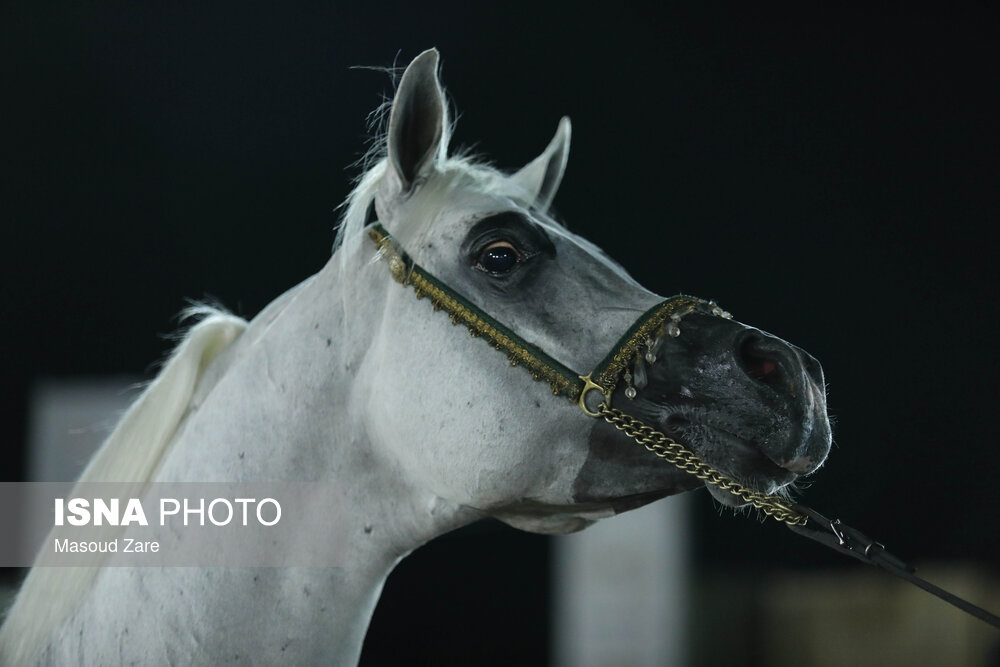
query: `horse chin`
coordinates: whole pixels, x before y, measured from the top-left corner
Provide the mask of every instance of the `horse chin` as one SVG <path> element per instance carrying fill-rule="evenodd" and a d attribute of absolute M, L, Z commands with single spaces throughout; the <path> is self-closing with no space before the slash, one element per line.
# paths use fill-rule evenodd
<path fill-rule="evenodd" d="M 590 518 L 568 514 L 557 514 L 546 516 L 533 516 L 499 515 L 495 516 L 502 522 L 514 528 L 528 532 L 551 535 L 563 535 L 581 531 L 597 522 L 600 518 Z"/>
<path fill-rule="evenodd" d="M 677 490 L 660 490 L 649 492 L 637 493 L 605 501 L 553 506 L 535 501 L 523 501 L 515 506 L 491 513 L 494 517 L 515 528 L 529 532 L 545 534 L 566 534 L 580 531 L 601 520 L 648 504 L 677 492 Z"/>

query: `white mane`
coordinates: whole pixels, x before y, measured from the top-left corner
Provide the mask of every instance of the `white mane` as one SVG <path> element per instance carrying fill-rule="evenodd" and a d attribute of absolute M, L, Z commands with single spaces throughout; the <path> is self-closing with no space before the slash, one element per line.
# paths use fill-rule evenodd
<path fill-rule="evenodd" d="M 178 426 L 184 417 L 197 384 L 208 364 L 240 335 L 248 324 L 243 319 L 206 307 L 191 309 L 187 314 L 206 315 L 203 319 L 191 328 L 174 350 L 159 374 L 127 411 L 82 473 L 79 482 L 113 482 L 142 483 L 148 481 L 169 447 Z M 0 631 L 0 665 L 21 665 L 26 663 L 71 613 L 92 584 L 99 567 L 51 567 L 31 569 Z"/>

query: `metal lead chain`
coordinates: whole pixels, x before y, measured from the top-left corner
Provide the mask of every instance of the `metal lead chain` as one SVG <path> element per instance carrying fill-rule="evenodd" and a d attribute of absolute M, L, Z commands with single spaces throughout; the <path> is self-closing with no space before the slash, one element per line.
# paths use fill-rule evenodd
<path fill-rule="evenodd" d="M 631 416 L 615 408 L 610 407 L 605 403 L 601 403 L 597 410 L 600 417 L 654 454 L 682 470 L 717 487 L 733 494 L 764 512 L 766 515 L 790 526 L 804 526 L 808 521 L 808 517 L 794 508 L 790 502 L 776 496 L 760 493 L 740 484 L 716 470 L 701 460 L 697 455 L 659 431 Z"/>

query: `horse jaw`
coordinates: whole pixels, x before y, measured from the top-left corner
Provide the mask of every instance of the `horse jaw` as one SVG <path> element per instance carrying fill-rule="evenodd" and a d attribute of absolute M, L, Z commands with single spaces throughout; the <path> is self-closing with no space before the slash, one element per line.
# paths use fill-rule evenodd
<path fill-rule="evenodd" d="M 615 515 L 614 510 L 607 510 L 600 516 L 587 516 L 566 512 L 560 512 L 552 514 L 536 513 L 521 513 L 516 511 L 493 513 L 494 517 L 514 528 L 528 532 L 541 534 L 558 535 L 569 534 L 580 531 L 592 525 L 601 519 Z"/>
<path fill-rule="evenodd" d="M 576 502 L 556 505 L 530 500 L 525 500 L 490 513 L 496 518 L 513 527 L 530 532 L 545 534 L 566 534 L 582 530 L 601 520 L 638 508 L 684 490 L 680 487 L 633 493 L 625 493 L 612 499 L 593 502 Z"/>

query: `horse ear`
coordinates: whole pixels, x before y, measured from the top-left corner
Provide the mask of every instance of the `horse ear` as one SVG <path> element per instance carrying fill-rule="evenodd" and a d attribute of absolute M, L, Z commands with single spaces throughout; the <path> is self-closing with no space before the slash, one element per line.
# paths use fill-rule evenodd
<path fill-rule="evenodd" d="M 567 164 L 571 132 L 571 124 L 568 117 L 563 117 L 560 121 L 555 135 L 542 154 L 511 176 L 533 199 L 535 206 L 543 211 L 547 210 L 552 201 L 561 182 Z"/>
<path fill-rule="evenodd" d="M 445 135 L 447 122 L 444 97 L 437 75 L 439 52 L 432 48 L 418 55 L 405 70 L 394 98 L 390 118 L 387 142 L 388 160 L 398 179 L 401 191 L 408 191 L 418 179 L 433 166 L 434 162 L 446 149 Z"/>

